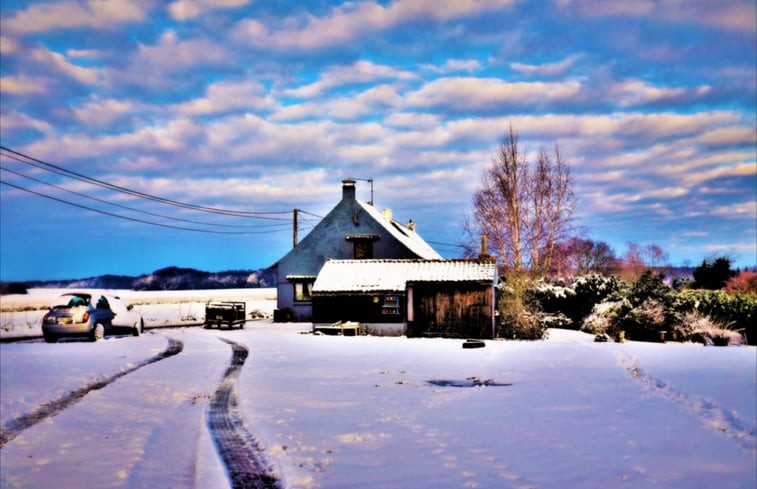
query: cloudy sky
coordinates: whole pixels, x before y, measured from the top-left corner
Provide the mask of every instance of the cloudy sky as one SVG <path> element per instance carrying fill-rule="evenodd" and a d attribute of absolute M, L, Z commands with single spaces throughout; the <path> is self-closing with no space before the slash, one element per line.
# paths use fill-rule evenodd
<path fill-rule="evenodd" d="M 373 179 L 376 206 L 392 208 L 396 219 L 416 221 L 419 233 L 447 257 L 457 256 L 461 220 L 505 130 L 511 123 L 529 152 L 558 144 L 574 173 L 579 221 L 590 238 L 607 242 L 621 255 L 629 241 L 662 246 L 675 264 L 697 264 L 709 254 L 730 254 L 739 266 L 755 265 L 757 176 L 755 5 L 754 1 L 622 0 L 615 1 L 417 0 L 330 2 L 227 0 L 109 0 L 3 1 L 1 9 L 0 131 L 2 150 L 0 280 L 72 278 L 103 274 L 142 274 L 173 264 L 212 271 L 268 267 L 292 245 L 292 208 L 302 208 L 300 237 L 340 200 L 342 178 Z M 369 183 L 358 180 L 358 198 L 370 200 Z M 218 209 L 243 211 L 231 216 Z"/>

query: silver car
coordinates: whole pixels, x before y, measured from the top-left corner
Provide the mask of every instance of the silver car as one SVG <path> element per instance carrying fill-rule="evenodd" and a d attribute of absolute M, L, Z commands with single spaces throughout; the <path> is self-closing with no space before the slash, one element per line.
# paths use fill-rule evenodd
<path fill-rule="evenodd" d="M 56 342 L 60 337 L 79 336 L 84 336 L 93 341 L 101 340 L 106 334 L 131 334 L 138 337 L 144 330 L 143 318 L 131 305 L 127 305 L 117 297 L 77 292 L 65 294 L 59 297 L 42 320 L 42 328 L 44 340 L 49 343 Z"/>

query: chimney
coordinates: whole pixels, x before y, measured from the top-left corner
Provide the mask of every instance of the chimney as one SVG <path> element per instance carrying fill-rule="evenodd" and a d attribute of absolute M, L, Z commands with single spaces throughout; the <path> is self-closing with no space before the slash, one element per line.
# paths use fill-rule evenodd
<path fill-rule="evenodd" d="M 351 179 L 343 179 L 342 182 L 342 189 L 343 193 L 342 200 L 349 200 L 353 201 L 356 199 L 356 195 L 355 180 Z"/>
<path fill-rule="evenodd" d="M 409 220 L 406 226 L 410 231 L 415 231 L 416 227 L 415 224 L 412 220 Z"/>
<path fill-rule="evenodd" d="M 385 209 L 382 209 L 382 215 L 385 220 L 389 222 L 393 221 L 392 220 L 392 210 L 390 209 Z"/>
<path fill-rule="evenodd" d="M 485 234 L 481 235 L 481 253 L 479 257 L 481 259 L 489 258 L 487 257 L 489 256 L 487 252 L 488 247 L 487 244 L 487 237 Z"/>

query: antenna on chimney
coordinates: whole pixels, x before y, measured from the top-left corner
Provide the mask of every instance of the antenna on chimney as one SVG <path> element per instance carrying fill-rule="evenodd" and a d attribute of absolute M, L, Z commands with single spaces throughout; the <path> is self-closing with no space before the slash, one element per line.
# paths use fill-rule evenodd
<path fill-rule="evenodd" d="M 353 178 L 350 179 L 355 180 L 365 181 L 370 183 L 370 187 L 371 197 L 369 202 L 367 203 L 372 206 L 374 205 L 373 180 L 374 179 Z"/>

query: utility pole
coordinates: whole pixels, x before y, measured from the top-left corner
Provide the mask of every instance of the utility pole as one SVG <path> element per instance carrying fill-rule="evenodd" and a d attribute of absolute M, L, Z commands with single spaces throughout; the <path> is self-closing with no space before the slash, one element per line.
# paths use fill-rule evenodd
<path fill-rule="evenodd" d="M 298 234 L 297 236 L 298 228 L 298 209 L 294 207 L 293 212 L 293 247 L 296 247 L 298 242 Z"/>

